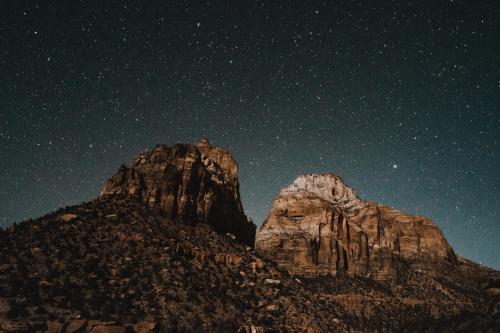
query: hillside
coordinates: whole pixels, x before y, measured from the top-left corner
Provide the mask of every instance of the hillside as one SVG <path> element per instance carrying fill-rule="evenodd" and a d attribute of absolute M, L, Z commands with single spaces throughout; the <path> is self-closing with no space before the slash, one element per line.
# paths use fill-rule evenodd
<path fill-rule="evenodd" d="M 348 271 L 355 257 L 346 257 L 346 270 L 326 274 L 322 271 L 311 272 L 311 266 L 320 263 L 323 252 L 301 252 L 306 261 L 299 262 L 286 252 L 280 256 L 259 246 L 253 247 L 252 223 L 245 217 L 239 198 L 237 167 L 226 151 L 203 145 L 160 146 L 135 158 L 129 167 L 124 166 L 108 181 L 97 199 L 75 206 L 62 208 L 45 216 L 13 225 L 0 232 L 0 332 L 280 332 L 494 332 L 500 330 L 500 273 L 463 259 L 447 249 L 440 256 L 428 256 L 426 260 L 391 249 L 394 254 L 390 267 L 397 274 L 376 276 L 374 269 Z M 338 211 L 346 216 L 346 230 L 361 228 L 368 220 L 356 219 L 349 209 L 340 207 Z M 389 239 L 398 219 L 392 220 L 385 217 L 383 238 Z M 375 245 L 367 231 L 367 246 L 370 253 Z M 274 206 L 277 216 L 296 217 L 290 209 L 285 216 Z M 263 229 L 284 219 L 264 224 Z M 311 208 L 302 198 L 302 207 Z M 337 235 L 334 225 L 331 235 Z"/>

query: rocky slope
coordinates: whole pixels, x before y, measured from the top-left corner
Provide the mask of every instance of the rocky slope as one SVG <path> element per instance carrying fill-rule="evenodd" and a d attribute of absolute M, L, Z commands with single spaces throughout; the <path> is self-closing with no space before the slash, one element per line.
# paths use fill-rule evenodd
<path fill-rule="evenodd" d="M 143 153 L 137 156 L 129 167 L 122 165 L 117 172 L 106 182 L 101 191 L 101 197 L 119 194 L 136 197 L 151 207 L 156 207 L 164 211 L 167 217 L 193 223 L 200 222 L 207 223 L 220 232 L 230 232 L 237 236 L 240 240 L 253 247 L 255 236 L 255 226 L 244 214 L 239 194 L 238 167 L 236 162 L 228 151 L 218 147 L 211 146 L 207 139 L 202 139 L 196 145 L 186 144 L 177 144 L 170 147 L 163 145 L 157 145 L 152 151 Z"/>
<path fill-rule="evenodd" d="M 361 200 L 339 177 L 332 174 L 312 174 L 298 177 L 290 186 L 282 190 L 274 200 L 271 212 L 257 234 L 256 246 L 258 250 L 268 255 L 287 269 L 290 273 L 300 275 L 336 275 L 345 273 L 382 280 L 394 279 L 400 271 L 401 259 L 423 266 L 435 266 L 436 262 L 456 263 L 456 256 L 439 229 L 428 219 L 422 216 L 412 216 L 398 210 L 375 203 Z"/>
<path fill-rule="evenodd" d="M 23 222 L 0 232 L 0 331 L 13 332 L 303 332 L 491 332 L 500 327 L 498 297 L 485 291 L 500 287 L 500 275 L 475 264 L 465 262 L 459 266 L 448 266 L 445 274 L 436 275 L 404 266 L 398 280 L 389 285 L 381 285 L 369 279 L 340 277 L 292 277 L 274 262 L 262 256 L 230 234 L 222 235 L 205 223 L 191 225 L 169 219 L 163 210 L 144 204 L 139 198 L 118 195 L 101 198 L 81 205 L 65 208 L 35 220 Z"/>
<path fill-rule="evenodd" d="M 318 331 L 347 328 L 347 324 L 340 320 L 317 322 L 306 314 L 309 308 L 325 315 L 340 317 L 338 305 L 320 304 L 285 272 L 278 270 L 275 264 L 262 259 L 248 246 L 241 243 L 232 235 L 225 236 L 215 232 L 209 225 L 201 223 L 193 226 L 171 220 L 163 210 L 146 205 L 136 198 L 112 196 L 58 211 L 33 221 L 28 221 L 0 233 L 0 331 L 101 332 L 241 332 L 261 331 L 265 328 L 298 327 L 304 324 Z"/>

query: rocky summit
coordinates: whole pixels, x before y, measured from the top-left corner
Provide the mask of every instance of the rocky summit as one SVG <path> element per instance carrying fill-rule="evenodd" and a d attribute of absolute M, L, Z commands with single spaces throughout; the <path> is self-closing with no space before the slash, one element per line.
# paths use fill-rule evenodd
<path fill-rule="evenodd" d="M 299 177 L 288 187 L 283 189 L 275 199 L 270 213 L 258 232 L 256 244 L 257 248 L 285 267 L 291 274 L 306 275 L 334 275 L 345 274 L 361 276 L 380 280 L 395 279 L 400 271 L 398 267 L 402 260 L 429 267 L 434 267 L 437 261 L 452 265 L 457 262 L 456 255 L 436 225 L 426 217 L 408 215 L 401 211 L 375 203 L 361 200 L 353 190 L 345 184 L 341 178 L 332 174 L 311 174 Z"/>
<path fill-rule="evenodd" d="M 238 167 L 236 162 L 227 150 L 211 146 L 207 139 L 202 139 L 196 145 L 186 144 L 177 144 L 170 147 L 163 145 L 157 145 L 152 151 L 139 154 L 129 167 L 122 165 L 117 172 L 106 182 L 101 191 L 101 198 L 119 194 L 135 197 L 152 207 L 156 207 L 164 211 L 167 217 L 171 219 L 177 219 L 187 222 L 205 222 L 221 232 L 229 232 L 235 235 L 240 240 L 253 247 L 255 238 L 255 226 L 244 214 L 239 192 Z"/>
<path fill-rule="evenodd" d="M 15 224 L 0 232 L 0 332 L 51 332 L 55 333 L 108 332 L 229 332 L 252 333 L 279 332 L 500 332 L 500 273 L 469 261 L 455 254 L 439 230 L 431 221 L 419 216 L 410 216 L 394 209 L 363 201 L 335 175 L 309 175 L 301 177 L 278 195 L 268 218 L 257 235 L 257 248 L 252 247 L 256 228 L 245 216 L 240 202 L 237 164 L 226 150 L 211 146 L 206 139 L 196 144 L 158 145 L 151 151 L 138 155 L 129 167 L 123 166 L 106 182 L 98 198 L 79 205 L 63 208 L 39 218 Z"/>

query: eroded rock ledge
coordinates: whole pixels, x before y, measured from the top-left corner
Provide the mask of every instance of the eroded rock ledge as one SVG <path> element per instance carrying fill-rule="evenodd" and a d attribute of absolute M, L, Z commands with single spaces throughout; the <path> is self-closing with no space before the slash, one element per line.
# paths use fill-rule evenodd
<path fill-rule="evenodd" d="M 370 277 L 379 280 L 396 278 L 401 258 L 423 263 L 444 260 L 452 263 L 456 261 L 454 252 L 437 226 L 425 217 L 408 215 L 401 211 L 375 203 L 361 200 L 353 190 L 344 184 L 341 178 L 333 174 L 311 174 L 299 177 L 288 187 L 283 189 L 274 200 L 271 211 L 256 236 L 256 249 L 265 253 L 286 268 L 290 273 L 300 275 L 338 275 L 343 273 Z"/>

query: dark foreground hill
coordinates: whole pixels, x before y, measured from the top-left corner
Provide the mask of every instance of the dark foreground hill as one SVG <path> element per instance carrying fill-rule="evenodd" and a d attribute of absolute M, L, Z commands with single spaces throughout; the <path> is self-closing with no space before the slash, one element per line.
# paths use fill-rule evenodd
<path fill-rule="evenodd" d="M 147 331 L 144 327 L 167 332 L 235 331 L 251 325 L 278 329 L 288 327 L 300 328 L 304 325 L 323 330 L 347 327 L 342 321 L 335 323 L 331 319 L 340 317 L 340 306 L 316 301 L 316 296 L 308 293 L 296 280 L 290 278 L 273 264 L 260 258 L 251 248 L 230 237 L 217 234 L 206 223 L 192 226 L 166 219 L 163 212 L 127 198 L 108 198 L 61 210 L 34 221 L 26 222 L 1 233 L 0 252 L 0 319 L 2 330 L 61 329 L 79 331 L 95 331 L 112 330 L 119 333 L 133 324 L 142 323 L 140 331 Z M 329 319 L 317 322 L 310 311 Z"/>
<path fill-rule="evenodd" d="M 79 205 L 62 209 L 35 220 L 27 221 L 0 231 L 0 332 L 243 332 L 247 333 L 270 332 L 500 332 L 500 273 L 457 257 L 433 224 L 415 221 L 379 208 L 357 200 L 344 200 L 345 188 L 341 192 L 328 190 L 333 199 L 323 194 L 325 187 L 305 186 L 279 197 L 258 240 L 261 253 L 254 251 L 255 226 L 244 214 L 239 195 L 237 164 L 226 150 L 211 146 L 205 139 L 194 145 L 159 146 L 135 158 L 130 166 L 122 166 L 105 185 L 98 199 Z M 308 236 L 307 228 L 319 233 Z M 330 224 L 323 225 L 323 218 L 329 218 Z M 438 240 L 436 249 L 429 240 Z"/>
<path fill-rule="evenodd" d="M 433 331 L 484 331 L 498 329 L 498 304 L 477 286 L 463 286 L 455 276 L 458 272 L 449 272 L 447 276 L 434 277 L 422 272 L 408 271 L 400 281 L 389 286 L 380 285 L 370 280 L 351 278 L 328 278 L 306 279 L 293 277 L 236 240 L 234 236 L 218 234 L 205 224 L 188 225 L 167 219 L 162 211 L 126 197 L 109 197 L 58 211 L 33 221 L 22 223 L 0 233 L 0 326 L 4 331 L 99 332 L 161 331 L 166 332 L 255 332 L 272 331 L 295 332 L 400 331 L 416 332 Z M 491 273 L 482 268 L 486 284 Z M 480 269 L 464 262 L 464 269 Z"/>

